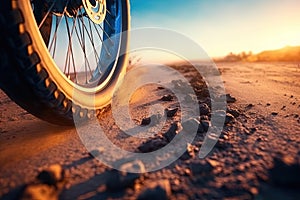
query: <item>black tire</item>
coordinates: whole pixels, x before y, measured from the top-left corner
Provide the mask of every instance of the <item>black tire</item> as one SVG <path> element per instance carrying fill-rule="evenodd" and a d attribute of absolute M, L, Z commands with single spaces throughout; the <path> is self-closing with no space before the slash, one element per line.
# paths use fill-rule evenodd
<path fill-rule="evenodd" d="M 126 71 L 127 59 L 127 54 L 119 55 L 115 60 L 114 68 L 109 68 L 110 76 L 107 76 L 106 84 L 100 87 L 97 85 L 93 91 L 77 85 L 69 80 L 64 74 L 60 72 L 55 62 L 48 62 L 52 59 L 46 46 L 49 35 L 41 34 L 33 16 L 33 11 L 28 8 L 29 1 L 22 0 L 18 1 L 14 0 L 2 0 L 0 8 L 0 26 L 2 29 L 0 32 L 0 87 L 9 97 L 27 111 L 39 118 L 54 124 L 65 125 L 73 125 L 73 114 L 79 115 L 84 118 L 95 115 L 95 109 L 100 109 L 108 105 L 110 102 L 114 88 Z M 121 5 L 122 20 L 121 29 L 126 32 L 128 31 L 130 18 L 129 11 L 129 1 L 108 0 L 112 2 L 119 1 Z M 126 52 L 127 48 L 128 35 L 125 32 L 120 43 L 120 52 Z M 95 102 L 88 101 L 89 98 L 95 98 Z M 74 97 L 73 92 L 79 94 Z"/>

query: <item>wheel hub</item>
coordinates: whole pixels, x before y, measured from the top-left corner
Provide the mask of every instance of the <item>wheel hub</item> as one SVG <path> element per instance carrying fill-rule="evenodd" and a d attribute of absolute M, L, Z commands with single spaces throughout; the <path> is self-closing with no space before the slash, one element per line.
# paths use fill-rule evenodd
<path fill-rule="evenodd" d="M 99 24 L 103 22 L 105 18 L 106 14 L 106 0 L 82 0 L 83 5 L 87 14 L 89 17 L 94 23 Z"/>
<path fill-rule="evenodd" d="M 99 24 L 103 22 L 105 18 L 106 14 L 106 0 L 68 0 L 70 1 L 62 0 L 46 0 L 48 7 L 53 7 L 52 11 L 55 15 L 60 16 L 64 14 L 62 13 L 66 13 L 69 17 L 75 17 L 77 14 L 78 9 L 79 9 L 83 6 L 87 15 L 94 23 Z M 36 0 L 30 0 L 35 4 L 36 4 L 40 1 Z"/>

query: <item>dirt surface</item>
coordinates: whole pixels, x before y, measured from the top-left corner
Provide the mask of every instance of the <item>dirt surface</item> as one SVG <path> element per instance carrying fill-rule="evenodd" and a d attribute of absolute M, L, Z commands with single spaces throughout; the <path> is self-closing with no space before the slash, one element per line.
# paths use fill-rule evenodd
<path fill-rule="evenodd" d="M 218 141 L 212 152 L 204 160 L 198 157 L 199 148 L 201 147 L 210 118 L 210 101 L 206 85 L 199 75 L 189 66 L 177 66 L 176 69 L 191 81 L 200 103 L 201 116 L 194 120 L 201 128 L 192 144 L 187 144 L 187 150 L 179 159 L 167 167 L 157 171 L 140 174 L 121 173 L 106 166 L 96 159 L 85 149 L 75 129 L 56 126 L 39 120 L 17 106 L 2 92 L 0 92 L 0 198 L 5 199 L 25 199 L 33 194 L 40 195 L 45 199 L 206 199 L 300 199 L 300 115 L 300 86 L 299 82 L 300 70 L 298 63 L 219 63 L 217 65 L 221 72 L 225 85 L 228 103 L 226 119 L 226 124 Z M 174 95 L 168 90 L 156 85 L 149 85 L 136 91 L 130 102 L 131 114 L 136 124 L 146 125 L 150 123 L 148 105 L 160 104 L 169 109 L 169 116 L 162 130 L 150 139 L 135 139 L 123 133 L 114 122 L 111 109 L 105 109 L 98 118 L 109 139 L 118 146 L 129 151 L 138 152 L 149 152 L 160 148 L 167 144 L 179 132 L 182 125 L 176 122 L 180 121 L 181 111 Z M 132 161 L 122 164 L 122 168 L 138 167 L 142 170 L 145 166 L 140 161 Z M 110 149 L 103 148 L 92 153 L 99 154 L 110 154 Z"/>

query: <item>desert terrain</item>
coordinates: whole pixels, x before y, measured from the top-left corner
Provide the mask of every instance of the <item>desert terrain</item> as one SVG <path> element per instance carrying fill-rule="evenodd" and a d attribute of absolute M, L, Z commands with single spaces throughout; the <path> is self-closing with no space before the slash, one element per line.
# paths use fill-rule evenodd
<path fill-rule="evenodd" d="M 192 143 L 188 144 L 185 153 L 168 166 L 157 171 L 138 174 L 124 173 L 114 170 L 100 162 L 89 153 L 81 141 L 75 128 L 57 126 L 39 120 L 22 109 L 9 99 L 4 93 L 0 90 L 0 199 L 25 199 L 31 195 L 38 195 L 44 199 L 175 199 L 179 200 L 190 199 L 300 199 L 300 82 L 300 68 L 299 63 L 258 63 L 234 62 L 216 64 L 221 74 L 227 95 L 227 106 L 226 123 L 216 145 L 207 157 L 200 159 L 198 154 L 204 139 L 206 130 L 210 124 L 210 100 L 205 81 L 188 65 L 173 67 L 191 81 L 203 113 L 195 120 L 201 127 Z M 124 134 L 118 127 L 114 121 L 110 107 L 105 108 L 98 117 L 99 121 L 108 137 L 116 145 L 131 152 L 150 152 L 160 148 L 167 144 L 170 139 L 166 133 L 173 133 L 179 130 L 180 109 L 176 98 L 167 98 L 174 96 L 168 89 L 155 85 L 149 85 L 144 88 L 140 88 L 131 99 L 131 114 L 137 124 L 147 125 L 148 111 L 147 105 L 159 103 L 169 109 L 170 113 L 162 130 L 149 139 L 135 139 Z M 64 175 L 51 182 L 46 178 L 41 178 L 41 173 L 54 164 L 63 170 Z M 135 165 L 144 169 L 143 163 L 136 161 L 122 163 L 122 167 L 129 168 Z M 97 150 L 96 154 L 110 154 L 110 149 Z M 179 108 L 172 113 L 171 109 Z M 56 170 L 61 173 L 60 169 Z"/>

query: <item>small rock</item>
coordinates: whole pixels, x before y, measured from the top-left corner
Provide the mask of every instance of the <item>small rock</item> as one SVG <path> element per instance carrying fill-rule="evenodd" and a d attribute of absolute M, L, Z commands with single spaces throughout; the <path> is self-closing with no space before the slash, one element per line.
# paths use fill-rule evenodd
<path fill-rule="evenodd" d="M 217 110 L 212 113 L 212 117 L 215 119 L 215 123 L 216 123 L 220 124 L 217 126 L 223 126 L 224 124 L 225 121 L 226 123 L 226 111 L 224 110 Z"/>
<path fill-rule="evenodd" d="M 166 112 L 167 117 L 174 117 L 176 114 L 178 110 L 178 108 L 173 108 L 175 109 L 165 109 L 165 114 Z"/>
<path fill-rule="evenodd" d="M 118 171 L 114 169 L 109 172 L 109 175 L 106 182 L 106 186 L 108 190 L 113 191 L 123 189 L 134 186 L 136 180 L 140 177 L 140 173 L 145 173 L 145 168 L 144 164 L 140 161 L 139 160 L 135 160 L 135 161 L 122 164 L 120 167 L 120 171 Z M 135 173 L 130 173 L 132 172 L 137 172 Z"/>
<path fill-rule="evenodd" d="M 225 124 L 227 124 L 234 120 L 234 116 L 229 113 L 227 113 L 225 119 Z"/>
<path fill-rule="evenodd" d="M 251 187 L 250 190 L 249 190 L 252 195 L 256 196 L 259 192 L 257 188 L 253 187 Z"/>
<path fill-rule="evenodd" d="M 172 195 L 170 183 L 168 180 L 158 180 L 154 182 L 149 183 L 147 188 L 139 195 L 137 199 L 140 200 L 154 200 L 152 199 L 166 200 Z"/>
<path fill-rule="evenodd" d="M 210 159 L 209 158 L 208 163 L 214 168 L 220 165 L 220 162 L 219 162 L 215 160 Z"/>
<path fill-rule="evenodd" d="M 58 200 L 58 193 L 55 188 L 56 187 L 45 184 L 30 184 L 25 187 L 21 195 L 20 200 Z"/>
<path fill-rule="evenodd" d="M 197 148 L 193 145 L 188 143 L 186 147 L 186 151 L 184 153 L 180 158 L 182 160 L 187 160 L 191 158 L 194 158 L 195 156 L 195 148 Z"/>
<path fill-rule="evenodd" d="M 187 132 L 192 132 L 197 131 L 197 133 L 203 133 L 205 131 L 201 123 L 195 118 L 191 118 L 187 120 L 188 121 L 183 122 L 182 126 L 184 131 Z"/>
<path fill-rule="evenodd" d="M 167 95 L 165 95 L 159 100 L 164 101 L 172 101 L 173 100 L 173 96 L 169 94 Z"/>
<path fill-rule="evenodd" d="M 182 127 L 180 123 L 178 122 L 174 122 L 176 123 L 172 123 L 171 126 L 168 131 L 163 134 L 163 137 L 165 137 L 169 143 L 182 129 Z"/>
<path fill-rule="evenodd" d="M 246 109 L 250 109 L 254 107 L 254 105 L 253 104 L 249 104 L 244 108 Z"/>
<path fill-rule="evenodd" d="M 235 97 L 233 97 L 229 94 L 226 94 L 226 97 L 227 103 L 233 103 L 237 101 Z"/>
<path fill-rule="evenodd" d="M 272 112 L 271 115 L 276 116 L 278 115 L 278 112 Z"/>
<path fill-rule="evenodd" d="M 202 103 L 199 105 L 200 115 L 206 115 L 210 114 L 210 110 L 209 106 L 205 103 Z"/>
<path fill-rule="evenodd" d="M 37 179 L 42 183 L 50 185 L 55 185 L 59 182 L 63 181 L 65 173 L 63 169 L 60 165 L 56 164 L 55 165 L 51 165 L 49 168 L 42 171 L 38 174 Z"/>
<path fill-rule="evenodd" d="M 271 104 L 269 103 L 267 103 L 266 106 L 271 106 Z"/>
<path fill-rule="evenodd" d="M 201 124 L 204 130 L 204 132 L 207 132 L 209 128 L 211 125 L 210 121 L 208 120 L 201 120 Z"/>
<path fill-rule="evenodd" d="M 120 167 L 120 171 L 124 172 L 135 173 L 145 173 L 145 167 L 142 161 L 138 160 L 135 160 L 135 161 L 122 164 Z"/>
<path fill-rule="evenodd" d="M 254 127 L 250 128 L 250 132 L 249 130 L 250 134 L 251 134 L 255 133 L 257 130 L 257 128 Z"/>
<path fill-rule="evenodd" d="M 141 125 L 144 126 L 149 125 L 151 122 L 151 118 L 149 117 L 145 118 L 143 118 L 141 122 Z"/>
<path fill-rule="evenodd" d="M 146 153 L 155 151 L 163 147 L 168 144 L 168 142 L 161 138 L 153 138 L 155 139 L 151 139 L 141 144 L 138 148 L 141 152 Z"/>
<path fill-rule="evenodd" d="M 236 118 L 240 116 L 240 112 L 238 110 L 234 109 L 228 109 L 228 113 L 229 113 L 235 117 Z"/>
<path fill-rule="evenodd" d="M 89 155 L 93 157 L 97 157 L 102 154 L 105 150 L 104 147 L 99 147 L 99 148 L 92 150 L 89 152 Z"/>
<path fill-rule="evenodd" d="M 155 114 L 150 117 L 142 119 L 141 124 L 142 125 L 144 126 L 149 125 L 154 126 L 158 124 L 159 124 L 160 121 L 162 117 L 163 116 L 159 114 Z"/>
<path fill-rule="evenodd" d="M 226 102 L 229 103 L 233 103 L 237 101 L 235 97 L 234 97 L 229 94 L 225 94 L 227 95 L 222 95 L 221 98 L 224 97 L 226 98 Z"/>
<path fill-rule="evenodd" d="M 209 117 L 206 115 L 201 115 L 200 117 L 200 121 L 203 120 L 209 120 Z"/>

